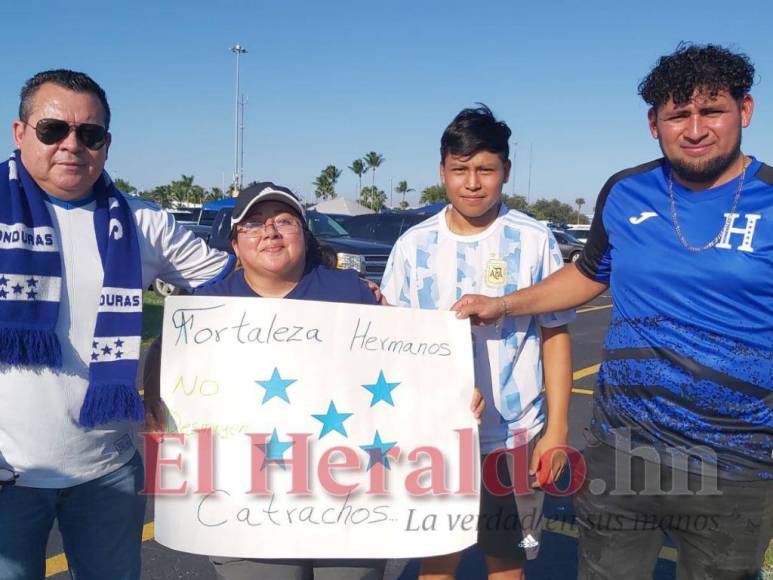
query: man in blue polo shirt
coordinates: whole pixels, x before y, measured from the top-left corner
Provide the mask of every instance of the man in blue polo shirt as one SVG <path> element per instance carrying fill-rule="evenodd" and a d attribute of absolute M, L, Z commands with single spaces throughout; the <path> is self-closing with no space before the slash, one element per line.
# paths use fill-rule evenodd
<path fill-rule="evenodd" d="M 510 316 L 548 312 L 578 306 L 610 288 L 614 307 L 595 395 L 591 431 L 599 441 L 584 451 L 589 474 L 575 501 L 580 533 L 579 564 L 580 578 L 651 578 L 665 531 L 675 540 L 679 553 L 676 573 L 683 578 L 755 578 L 773 531 L 773 169 L 741 151 L 741 132 L 751 124 L 754 102 L 749 92 L 754 80 L 754 69 L 748 58 L 715 45 L 680 45 L 673 54 L 662 57 L 638 88 L 649 107 L 649 130 L 659 142 L 664 158 L 613 175 L 600 193 L 588 243 L 580 260 L 533 287 L 508 295 L 504 304 L 479 296 L 464 296 L 453 306 L 460 316 L 472 316 L 481 324 L 500 318 L 503 309 Z"/>

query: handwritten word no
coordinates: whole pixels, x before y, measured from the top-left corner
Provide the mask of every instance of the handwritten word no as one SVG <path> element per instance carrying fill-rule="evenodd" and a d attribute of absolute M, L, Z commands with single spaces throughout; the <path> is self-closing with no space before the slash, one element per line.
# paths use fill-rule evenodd
<path fill-rule="evenodd" d="M 186 384 L 185 378 L 181 376 L 175 385 L 173 392 L 182 392 L 184 395 L 189 396 L 196 394 L 207 397 L 216 395 L 220 389 L 219 383 L 217 381 L 209 379 L 204 379 L 200 381 L 198 376 L 194 377 L 192 384 Z"/>

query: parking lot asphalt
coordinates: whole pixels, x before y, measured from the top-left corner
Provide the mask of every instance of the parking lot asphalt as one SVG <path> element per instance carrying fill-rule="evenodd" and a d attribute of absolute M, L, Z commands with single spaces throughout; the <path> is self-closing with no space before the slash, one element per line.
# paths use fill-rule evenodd
<path fill-rule="evenodd" d="M 574 386 L 570 410 L 569 446 L 582 450 L 585 446 L 585 431 L 590 421 L 592 396 L 599 364 L 601 360 L 603 341 L 610 317 L 610 298 L 605 294 L 578 310 L 577 319 L 570 327 L 573 351 Z M 576 578 L 576 531 L 570 498 L 546 497 L 542 543 L 539 558 L 527 565 L 527 576 L 533 580 L 568 580 Z M 179 552 L 167 548 L 154 541 L 153 512 L 153 500 L 149 498 L 143 533 L 143 566 L 142 579 L 147 580 L 215 580 L 215 575 L 207 557 Z M 61 538 L 55 529 L 49 541 L 47 553 L 47 578 L 62 579 L 67 578 L 67 563 L 62 551 Z M 474 547 L 465 552 L 457 576 L 466 580 L 486 578 L 481 555 Z M 669 580 L 675 577 L 675 549 L 666 545 L 661 552 L 655 575 L 655 580 Z M 401 580 L 412 580 L 416 577 L 418 566 L 416 561 L 391 561 L 388 569 L 389 577 Z"/>

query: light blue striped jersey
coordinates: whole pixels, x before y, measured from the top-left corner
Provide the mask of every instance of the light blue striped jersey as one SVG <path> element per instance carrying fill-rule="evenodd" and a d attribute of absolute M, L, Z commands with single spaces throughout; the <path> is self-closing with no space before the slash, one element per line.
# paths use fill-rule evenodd
<path fill-rule="evenodd" d="M 484 231 L 474 235 L 458 235 L 450 231 L 446 222 L 446 208 L 436 215 L 410 229 L 401 236 L 392 250 L 382 282 L 382 292 L 390 304 L 415 308 L 448 310 L 463 294 L 481 294 L 489 296 L 501 296 L 535 284 L 562 267 L 563 263 L 559 247 L 549 229 L 533 219 L 502 205 L 495 221 Z M 574 319 L 573 311 L 537 316 L 510 317 L 501 324 L 472 328 L 476 384 L 487 402 L 480 431 L 481 453 L 487 453 L 513 443 L 512 430 L 525 430 L 529 440 L 541 430 L 546 419 L 539 326 L 552 327 L 567 324 Z"/>

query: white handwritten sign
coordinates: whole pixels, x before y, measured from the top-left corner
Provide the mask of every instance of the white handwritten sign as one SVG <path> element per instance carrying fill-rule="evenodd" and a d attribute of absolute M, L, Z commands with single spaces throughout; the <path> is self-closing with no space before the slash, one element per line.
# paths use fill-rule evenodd
<path fill-rule="evenodd" d="M 171 297 L 166 301 L 162 361 L 162 396 L 172 417 L 170 433 L 160 445 L 155 531 L 158 542 L 181 551 L 221 556 L 277 558 L 350 558 L 416 557 L 454 552 L 475 543 L 478 508 L 478 453 L 476 424 L 470 409 L 474 380 L 469 323 L 444 312 L 305 301 L 214 297 Z"/>

